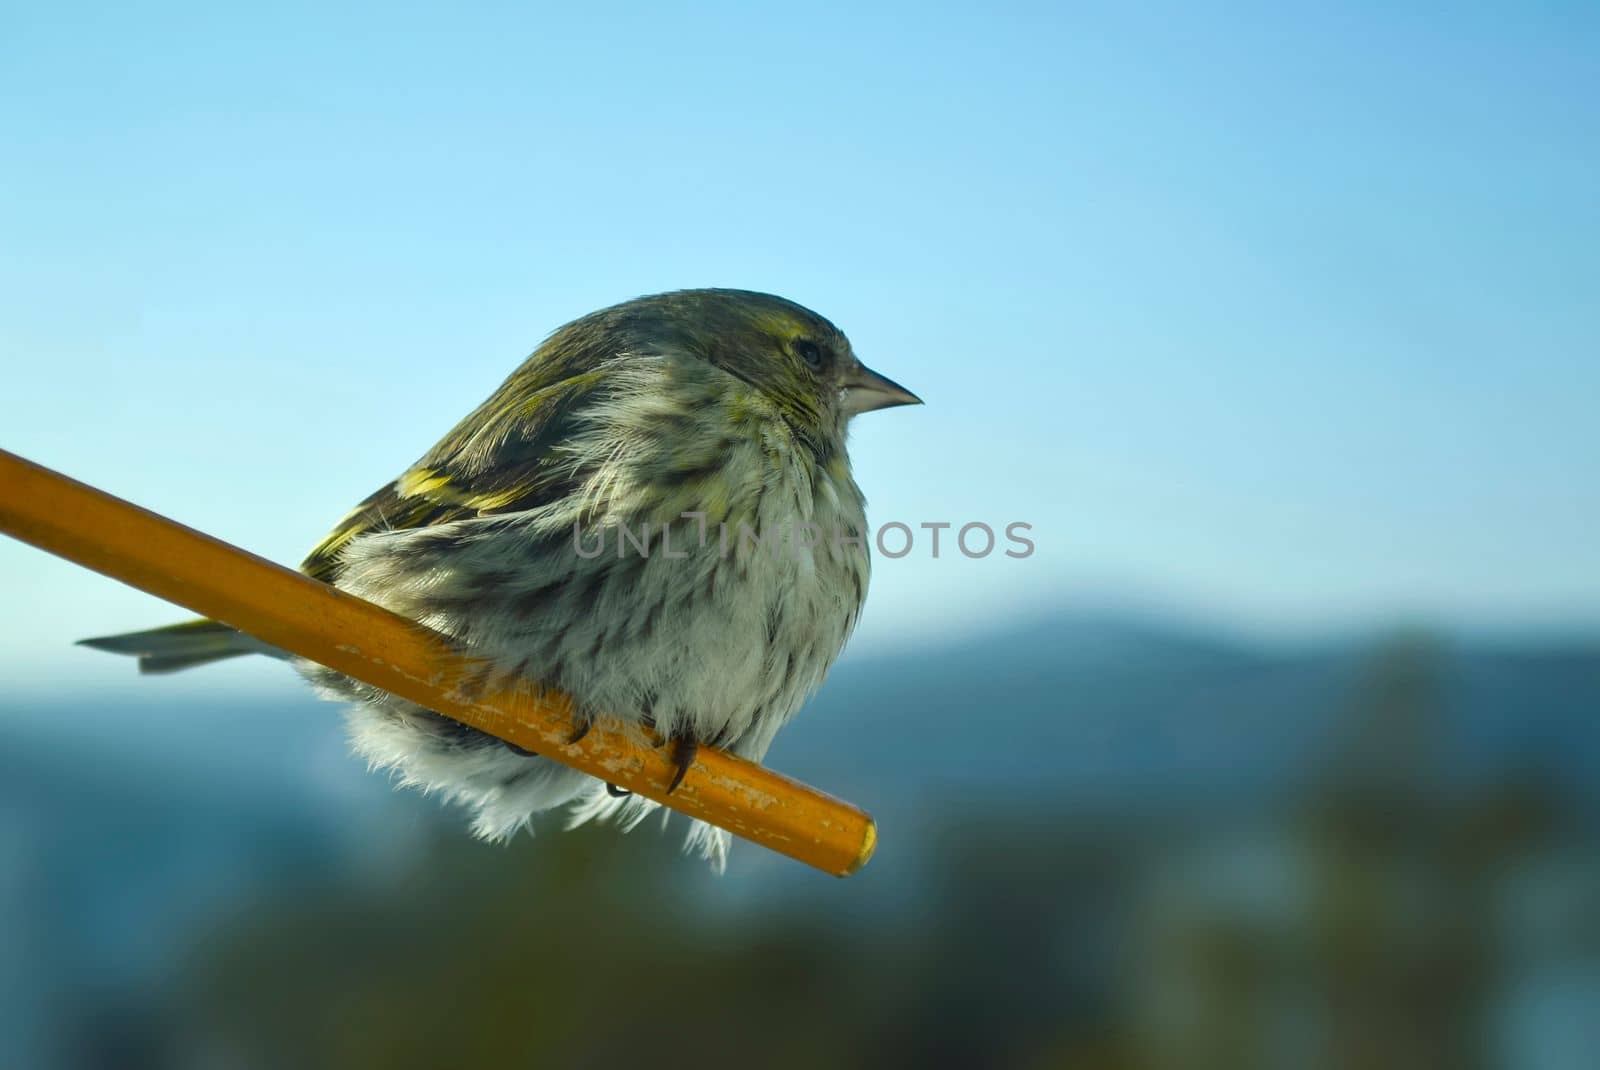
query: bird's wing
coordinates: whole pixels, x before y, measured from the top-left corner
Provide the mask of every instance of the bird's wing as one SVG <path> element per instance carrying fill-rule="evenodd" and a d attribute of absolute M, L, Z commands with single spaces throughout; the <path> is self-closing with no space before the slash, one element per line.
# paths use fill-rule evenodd
<path fill-rule="evenodd" d="M 317 579 L 332 583 L 338 577 L 341 551 L 356 537 L 371 532 L 424 527 L 479 516 L 533 509 L 565 494 L 572 476 L 568 459 L 556 448 L 574 432 L 575 415 L 605 382 L 604 370 L 534 357 L 409 470 L 359 504 L 309 553 L 300 570 Z"/>

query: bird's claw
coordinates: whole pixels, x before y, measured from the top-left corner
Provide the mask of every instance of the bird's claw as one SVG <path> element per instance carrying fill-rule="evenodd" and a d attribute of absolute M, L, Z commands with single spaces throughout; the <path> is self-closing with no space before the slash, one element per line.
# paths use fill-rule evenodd
<path fill-rule="evenodd" d="M 674 774 L 666 790 L 666 794 L 671 794 L 680 786 L 694 762 L 698 752 L 698 741 L 692 738 L 676 738 L 668 741 L 673 747 Z M 605 785 L 608 795 L 614 798 L 623 798 L 633 795 L 631 791 L 608 782 Z M 578 738 L 587 731 L 586 727 L 578 734 Z"/>
<path fill-rule="evenodd" d="M 684 779 L 695 759 L 698 751 L 698 741 L 692 738 L 679 738 L 674 741 L 674 750 L 673 759 L 676 764 L 676 770 L 666 790 L 669 795 L 677 789 Z"/>

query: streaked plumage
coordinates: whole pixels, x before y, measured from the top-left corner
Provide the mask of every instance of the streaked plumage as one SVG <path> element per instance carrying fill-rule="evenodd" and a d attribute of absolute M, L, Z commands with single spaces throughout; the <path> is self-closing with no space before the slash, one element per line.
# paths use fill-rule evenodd
<path fill-rule="evenodd" d="M 843 335 L 820 316 L 780 298 L 741 291 L 701 289 L 638 299 L 582 318 L 555 332 L 495 393 L 419 461 L 352 511 L 303 562 L 305 572 L 450 635 L 501 672 L 523 674 L 575 696 L 584 715 L 607 715 L 761 760 L 776 733 L 821 682 L 857 620 L 869 575 L 864 505 L 845 452 L 845 424 L 857 412 L 916 399 L 860 366 Z M 348 716 L 354 746 L 375 765 L 396 770 L 405 783 L 440 792 L 471 808 L 479 836 L 507 838 L 543 810 L 570 803 L 572 823 L 610 816 L 631 827 L 655 805 L 637 797 L 615 798 L 597 781 L 310 663 L 296 663 L 326 694 L 356 701 Z M 176 668 L 261 647 L 216 625 L 190 625 L 93 643 L 144 656 L 150 669 Z M 721 867 L 727 834 L 695 823 L 688 843 Z M 758 547 L 745 531 L 783 539 L 780 548 Z M 649 553 L 636 548 L 643 524 L 651 531 Z M 671 557 L 659 540 L 669 529 Z"/>

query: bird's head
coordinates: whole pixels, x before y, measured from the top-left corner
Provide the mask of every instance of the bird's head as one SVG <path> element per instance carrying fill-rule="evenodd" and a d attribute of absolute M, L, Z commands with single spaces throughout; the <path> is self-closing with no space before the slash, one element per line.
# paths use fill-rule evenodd
<path fill-rule="evenodd" d="M 844 334 L 827 319 L 791 301 L 773 295 L 732 289 L 701 289 L 680 291 L 636 299 L 601 313 L 639 342 L 668 351 L 687 352 L 706 361 L 753 389 L 784 421 L 802 441 L 823 452 L 841 440 L 846 422 L 857 414 L 921 401 L 915 394 L 861 364 Z"/>

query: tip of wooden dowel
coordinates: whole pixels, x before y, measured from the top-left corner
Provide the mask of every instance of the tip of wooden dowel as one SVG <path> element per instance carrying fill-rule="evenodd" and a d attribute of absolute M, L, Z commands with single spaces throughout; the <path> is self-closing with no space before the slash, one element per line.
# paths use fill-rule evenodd
<path fill-rule="evenodd" d="M 856 873 L 869 862 L 875 851 L 877 840 L 876 822 L 869 818 L 865 827 L 860 851 L 854 860 L 838 875 L 842 878 L 850 876 Z"/>

